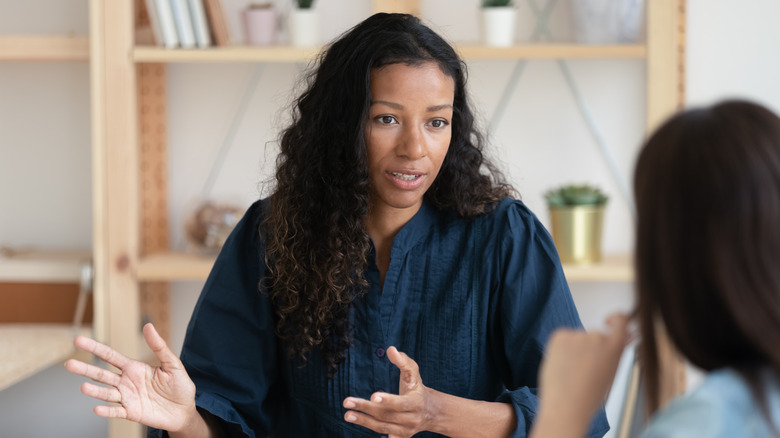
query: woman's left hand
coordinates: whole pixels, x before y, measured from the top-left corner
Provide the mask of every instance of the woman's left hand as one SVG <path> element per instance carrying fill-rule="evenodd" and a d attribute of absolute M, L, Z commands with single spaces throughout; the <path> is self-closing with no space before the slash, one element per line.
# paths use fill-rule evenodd
<path fill-rule="evenodd" d="M 343 406 L 348 409 L 344 417 L 346 421 L 365 427 L 379 433 L 386 434 L 391 438 L 409 437 L 421 431 L 426 430 L 433 418 L 433 392 L 423 384 L 417 363 L 394 347 L 389 347 L 386 353 L 389 360 L 401 370 L 398 395 L 381 392 L 374 393 L 369 400 L 353 397 L 349 397 L 344 400 Z"/>

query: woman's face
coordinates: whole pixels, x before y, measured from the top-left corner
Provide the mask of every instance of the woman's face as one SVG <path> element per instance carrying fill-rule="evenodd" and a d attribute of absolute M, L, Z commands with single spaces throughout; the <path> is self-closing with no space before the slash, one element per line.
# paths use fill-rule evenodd
<path fill-rule="evenodd" d="M 371 99 L 369 113 L 365 131 L 371 190 L 371 206 L 374 211 L 389 209 L 404 209 L 413 214 L 421 205 L 424 193 L 429 189 L 438 174 L 450 144 L 455 82 L 432 61 L 417 65 L 392 64 L 375 69 L 370 73 Z"/>

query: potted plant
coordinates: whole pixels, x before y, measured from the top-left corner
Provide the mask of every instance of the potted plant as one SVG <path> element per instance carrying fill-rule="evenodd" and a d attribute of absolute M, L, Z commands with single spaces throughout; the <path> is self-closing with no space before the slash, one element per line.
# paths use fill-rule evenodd
<path fill-rule="evenodd" d="M 505 47 L 513 45 L 515 38 L 516 16 L 516 10 L 512 3 L 512 0 L 482 0 L 481 6 L 482 28 L 483 41 L 486 46 L 501 47 Z"/>
<path fill-rule="evenodd" d="M 601 244 L 603 224 L 603 217 L 608 198 L 599 188 L 586 184 L 581 185 L 569 184 L 548 191 L 544 194 L 550 213 L 553 239 L 563 263 L 580 264 L 596 263 L 601 261 Z"/>
<path fill-rule="evenodd" d="M 315 47 L 318 43 L 318 18 L 313 7 L 314 0 L 294 0 L 294 6 L 289 15 L 288 25 L 291 45 L 297 47 Z"/>

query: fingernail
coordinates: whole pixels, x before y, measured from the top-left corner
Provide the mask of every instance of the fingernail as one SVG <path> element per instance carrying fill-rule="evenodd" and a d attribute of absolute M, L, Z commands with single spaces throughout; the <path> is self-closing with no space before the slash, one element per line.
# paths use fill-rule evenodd
<path fill-rule="evenodd" d="M 350 409 L 355 407 L 355 403 L 352 401 L 346 401 L 344 404 L 345 407 Z"/>
<path fill-rule="evenodd" d="M 383 400 L 381 396 L 378 395 L 374 397 L 374 401 L 378 403 L 383 401 L 381 400 Z"/>
<path fill-rule="evenodd" d="M 351 414 L 350 414 L 346 417 L 347 421 L 353 422 L 358 418 L 355 415 Z"/>

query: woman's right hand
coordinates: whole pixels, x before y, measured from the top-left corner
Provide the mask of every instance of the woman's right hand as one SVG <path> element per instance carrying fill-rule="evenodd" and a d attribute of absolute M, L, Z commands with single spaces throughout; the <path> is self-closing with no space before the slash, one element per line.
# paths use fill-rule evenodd
<path fill-rule="evenodd" d="M 86 382 L 81 385 L 81 392 L 88 396 L 116 405 L 94 407 L 94 413 L 101 417 L 122 418 L 156 428 L 172 432 L 183 431 L 203 422 L 195 406 L 195 386 L 185 370 L 181 361 L 170 349 L 151 324 L 146 324 L 143 329 L 144 338 L 161 363 L 159 367 L 153 367 L 143 362 L 131 359 L 107 346 L 87 337 L 79 336 L 74 341 L 74 345 L 80 349 L 93 354 L 120 370 L 116 372 L 73 359 L 69 360 L 65 363 L 66 369 L 72 373 L 86 377 L 104 386 Z"/>

